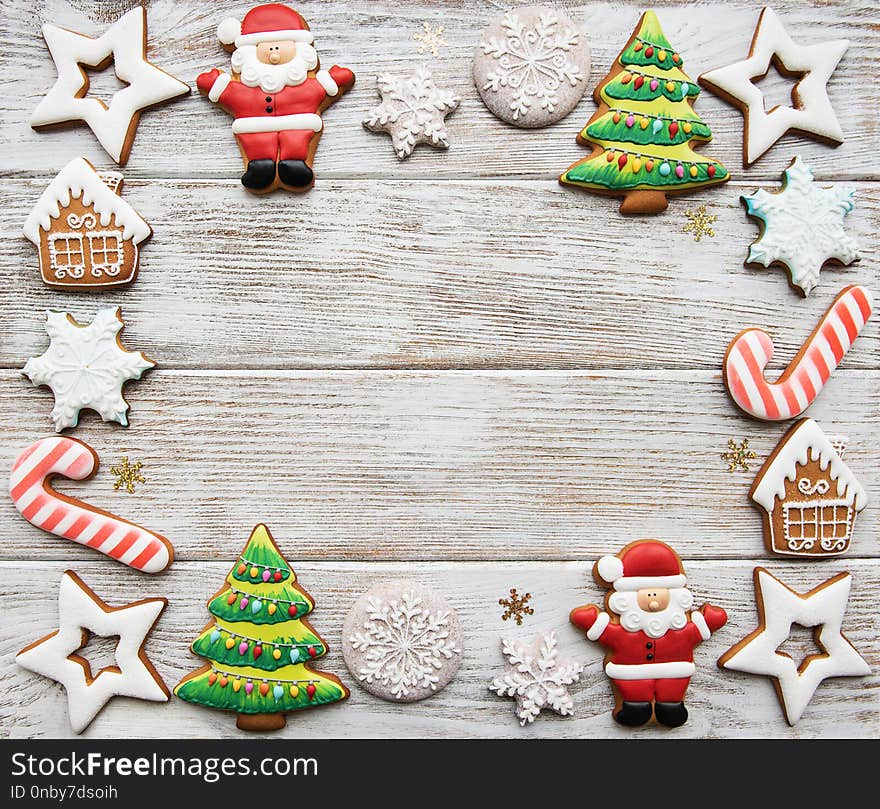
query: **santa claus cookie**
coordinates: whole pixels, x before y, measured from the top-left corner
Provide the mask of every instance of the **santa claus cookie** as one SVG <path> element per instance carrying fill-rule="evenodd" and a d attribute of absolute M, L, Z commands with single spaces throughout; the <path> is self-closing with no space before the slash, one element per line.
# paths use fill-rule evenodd
<path fill-rule="evenodd" d="M 592 604 L 576 608 L 570 614 L 571 622 L 586 631 L 588 639 L 599 643 L 608 650 L 604 662 L 605 673 L 611 680 L 616 700 L 613 717 L 625 726 L 641 726 L 653 718 L 666 727 L 678 727 L 686 722 L 688 715 L 684 702 L 685 694 L 695 669 L 693 654 L 696 647 L 727 622 L 726 611 L 706 603 L 698 610 L 691 610 L 694 600 L 687 584 L 681 560 L 672 548 L 656 540 L 644 539 L 629 544 L 616 555 L 603 557 L 594 564 L 593 578 L 609 591 L 605 601 L 605 611 Z"/>
<path fill-rule="evenodd" d="M 197 78 L 198 89 L 234 117 L 232 127 L 246 166 L 240 182 L 250 191 L 263 194 L 281 186 L 295 192 L 308 191 L 314 184 L 312 163 L 323 128 L 322 112 L 353 86 L 356 77 L 350 69 L 334 66 L 322 71 L 308 25 L 298 12 L 282 4 L 272 3 L 254 7 L 239 21 L 233 18 L 224 19 L 217 28 L 217 36 L 225 48 L 231 52 L 232 76 L 214 68 Z"/>

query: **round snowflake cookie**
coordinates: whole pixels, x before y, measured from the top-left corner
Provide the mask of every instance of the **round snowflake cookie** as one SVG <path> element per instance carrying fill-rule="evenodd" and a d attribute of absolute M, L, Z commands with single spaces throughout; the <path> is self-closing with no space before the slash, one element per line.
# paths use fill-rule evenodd
<path fill-rule="evenodd" d="M 414 702 L 431 696 L 449 684 L 460 667 L 463 647 L 461 627 L 456 613 L 443 598 L 421 585 L 410 581 L 391 581 L 374 586 L 358 599 L 347 616 L 344 624 L 342 642 L 343 657 L 350 672 L 366 690 L 378 697 L 395 702 Z"/>
<path fill-rule="evenodd" d="M 591 68 L 590 51 L 586 36 L 564 12 L 544 6 L 537 5 L 515 8 L 494 21 L 483 33 L 476 52 L 473 72 L 475 84 L 487 108 L 499 119 L 523 128 L 540 128 L 561 120 L 575 108 L 586 90 Z"/>

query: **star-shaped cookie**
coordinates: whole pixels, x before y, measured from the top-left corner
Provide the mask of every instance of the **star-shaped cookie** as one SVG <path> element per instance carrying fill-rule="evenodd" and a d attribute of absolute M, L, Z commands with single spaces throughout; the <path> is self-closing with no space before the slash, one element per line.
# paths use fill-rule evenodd
<path fill-rule="evenodd" d="M 363 123 L 366 128 L 375 132 L 386 132 L 392 137 L 392 144 L 398 158 L 402 160 L 410 156 L 418 143 L 428 143 L 436 148 L 449 148 L 449 141 L 445 117 L 456 109 L 460 101 L 454 94 L 438 88 L 428 68 L 420 65 L 412 76 L 401 77 L 384 74 L 377 77 L 377 88 L 382 100 L 370 113 Z"/>
<path fill-rule="evenodd" d="M 818 283 L 821 269 L 826 262 L 833 260 L 845 266 L 859 258 L 857 241 L 844 229 L 844 220 L 854 207 L 854 190 L 844 186 L 821 187 L 815 184 L 812 172 L 798 155 L 785 171 L 781 189 L 775 193 L 762 189 L 741 197 L 749 216 L 759 220 L 761 235 L 750 247 L 746 264 L 758 264 L 768 268 L 774 263 L 786 268 L 790 277 L 790 282 L 808 296 Z"/>
<path fill-rule="evenodd" d="M 52 679 L 62 684 L 67 692 L 70 724 L 74 732 L 81 733 L 113 696 L 127 696 L 145 700 L 167 702 L 171 694 L 143 650 L 147 637 L 168 602 L 163 598 L 146 599 L 120 607 L 110 607 L 91 590 L 72 570 L 63 573 L 59 593 L 59 629 L 22 649 L 16 656 L 16 662 L 25 669 Z M 116 664 L 93 673 L 87 660 L 76 654 L 88 641 L 91 634 L 107 637 L 118 636 L 119 640 L 115 652 Z"/>
<path fill-rule="evenodd" d="M 871 669 L 843 633 L 841 628 L 851 587 L 851 574 L 845 573 L 837 574 L 804 595 L 796 592 L 761 567 L 754 569 L 754 584 L 760 627 L 730 649 L 717 661 L 720 668 L 768 676 L 774 679 L 778 697 L 787 721 L 792 726 L 798 722 L 820 683 L 830 677 L 869 675 Z M 808 656 L 799 666 L 789 655 L 776 650 L 788 639 L 793 623 L 814 629 L 814 640 L 821 653 Z"/>
<path fill-rule="evenodd" d="M 30 125 L 36 129 L 83 120 L 90 127 L 103 147 L 118 164 L 124 165 L 127 161 L 141 112 L 148 108 L 191 92 L 188 85 L 161 70 L 146 60 L 146 8 L 138 7 L 128 12 L 97 39 L 49 24 L 42 26 L 42 32 L 56 66 L 59 78 L 31 115 Z M 117 77 L 128 85 L 115 93 L 108 106 L 99 99 L 87 97 L 90 80 L 82 65 L 100 70 L 113 61 Z"/>
<path fill-rule="evenodd" d="M 762 10 L 753 38 L 749 56 L 741 61 L 703 73 L 698 79 L 699 83 L 743 111 L 744 119 L 744 166 L 750 166 L 787 132 L 794 131 L 836 145 L 843 142 L 844 136 L 827 94 L 827 83 L 850 43 L 846 40 L 835 40 L 809 46 L 793 43 L 773 9 L 766 7 Z M 777 106 L 767 111 L 764 102 L 764 95 L 753 80 L 765 77 L 772 63 L 783 76 L 798 80 L 792 91 L 792 106 Z"/>

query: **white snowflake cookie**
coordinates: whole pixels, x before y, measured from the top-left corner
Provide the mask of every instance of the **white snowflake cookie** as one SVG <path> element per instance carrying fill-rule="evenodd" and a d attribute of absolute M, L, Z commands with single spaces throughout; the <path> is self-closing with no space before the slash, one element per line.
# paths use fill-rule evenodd
<path fill-rule="evenodd" d="M 567 687 L 578 681 L 584 666 L 572 660 L 559 658 L 555 632 L 550 631 L 529 641 L 502 640 L 502 651 L 507 661 L 507 670 L 504 675 L 495 678 L 487 687 L 500 696 L 514 697 L 516 701 L 515 712 L 522 726 L 533 722 L 544 708 L 550 709 L 563 716 L 572 715 L 574 705 Z"/>
<path fill-rule="evenodd" d="M 782 187 L 776 193 L 760 189 L 749 195 L 742 196 L 748 215 L 758 220 L 762 235 L 751 245 L 746 263 L 765 266 L 780 265 L 788 271 L 791 283 L 808 296 L 818 283 L 821 269 L 829 261 L 845 266 L 859 258 L 857 241 L 844 229 L 844 220 L 854 207 L 854 189 L 843 186 L 821 187 L 815 184 L 812 172 L 797 155 L 783 174 Z"/>
<path fill-rule="evenodd" d="M 55 403 L 51 415 L 57 432 L 77 426 L 81 409 L 93 409 L 106 421 L 114 421 L 124 426 L 128 425 L 127 413 L 129 406 L 122 394 L 123 385 L 129 380 L 140 379 L 143 373 L 157 365 L 141 352 L 133 352 L 122 347 L 119 336 L 124 326 L 119 307 L 99 309 L 90 325 L 79 324 L 69 313 L 47 311 L 46 330 L 50 338 L 50 345 L 43 355 L 28 360 L 22 372 L 36 386 L 47 385 L 53 392 Z"/>
<path fill-rule="evenodd" d="M 419 584 L 408 581 L 391 581 L 374 586 L 355 603 L 345 620 L 342 641 L 343 657 L 350 672 L 366 690 L 378 697 L 395 702 L 414 702 L 431 696 L 445 687 L 456 674 L 461 664 L 463 647 L 461 627 L 456 613 L 442 597 Z"/>
<path fill-rule="evenodd" d="M 561 120 L 575 108 L 587 88 L 591 68 L 590 51 L 586 36 L 564 12 L 544 6 L 537 5 L 517 8 L 507 12 L 484 31 L 476 52 L 473 72 L 475 84 L 487 108 L 499 119 L 522 128 L 540 128 Z"/>
<path fill-rule="evenodd" d="M 444 118 L 458 107 L 460 99 L 452 93 L 437 87 L 427 66 L 420 66 L 411 76 L 403 77 L 384 74 L 377 77 L 377 88 L 382 100 L 361 123 L 371 131 L 389 133 L 397 157 L 402 160 L 410 156 L 418 143 L 427 143 L 437 148 L 449 148 L 449 138 Z"/>

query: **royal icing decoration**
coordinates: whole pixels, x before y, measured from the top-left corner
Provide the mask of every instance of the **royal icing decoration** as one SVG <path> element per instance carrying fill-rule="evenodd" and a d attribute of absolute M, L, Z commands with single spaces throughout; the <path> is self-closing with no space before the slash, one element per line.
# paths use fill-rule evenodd
<path fill-rule="evenodd" d="M 38 248 L 42 280 L 49 286 L 61 289 L 92 289 L 126 285 L 134 281 L 138 269 L 139 245 L 152 235 L 151 228 L 120 195 L 123 179 L 119 172 L 99 174 L 86 159 L 76 158 L 66 165 L 43 192 L 24 224 L 23 235 Z"/>
<path fill-rule="evenodd" d="M 74 480 L 86 480 L 97 474 L 99 459 L 94 450 L 83 442 L 67 437 L 49 437 L 37 441 L 22 452 L 13 463 L 9 487 L 11 497 L 17 509 L 29 523 L 55 535 L 95 549 L 129 566 L 147 573 L 157 573 L 167 568 L 173 560 L 173 547 L 164 537 L 72 497 L 58 493 L 51 485 L 53 477 L 60 476 Z"/>
<path fill-rule="evenodd" d="M 475 57 L 474 68 L 474 82 L 487 108 L 501 120 L 525 128 L 542 127 L 562 119 L 572 111 L 585 92 L 590 72 L 590 51 L 586 38 L 566 13 L 543 6 L 528 6 L 511 10 L 490 25 L 483 34 Z"/>
<path fill-rule="evenodd" d="M 382 100 L 363 121 L 363 125 L 371 131 L 389 133 L 397 157 L 402 160 L 410 156 L 418 143 L 427 143 L 437 148 L 449 148 L 449 138 L 444 118 L 456 109 L 460 101 L 454 94 L 438 88 L 429 69 L 420 65 L 413 75 L 404 78 L 382 73 L 377 80 L 377 87 Z"/>
<path fill-rule="evenodd" d="M 769 333 L 757 328 L 747 329 L 736 336 L 727 348 L 723 369 L 726 388 L 737 407 L 755 418 L 767 421 L 781 421 L 800 416 L 816 398 L 871 316 L 873 303 L 871 293 L 863 286 L 850 286 L 841 291 L 798 353 L 775 383 L 768 383 L 764 376 L 765 369 L 773 355 L 774 345 Z"/>
<path fill-rule="evenodd" d="M 794 44 L 773 9 L 765 7 L 762 11 L 753 37 L 749 56 L 744 60 L 706 72 L 699 77 L 698 82 L 742 110 L 744 118 L 744 166 L 750 166 L 787 132 L 794 131 L 837 145 L 843 142 L 844 136 L 827 94 L 827 83 L 849 45 L 848 40 L 835 40 L 808 46 Z M 792 91 L 792 105 L 766 109 L 764 96 L 755 81 L 767 75 L 772 63 L 784 76 L 798 80 Z"/>
<path fill-rule="evenodd" d="M 46 330 L 50 338 L 49 348 L 41 356 L 29 359 L 22 371 L 35 386 L 48 385 L 56 399 L 51 414 L 57 432 L 77 426 L 81 409 L 93 409 L 106 421 L 114 421 L 127 427 L 129 406 L 121 394 L 126 381 L 140 379 L 143 373 L 157 365 L 141 352 L 128 351 L 121 346 L 120 334 L 124 326 L 119 307 L 99 309 L 90 325 L 82 325 L 66 312 L 47 311 Z"/>
<path fill-rule="evenodd" d="M 512 641 L 505 638 L 502 642 L 502 651 L 507 663 L 506 672 L 501 676 L 494 678 L 487 688 L 500 696 L 513 697 L 516 703 L 515 712 L 522 726 L 532 723 L 539 715 L 542 709 L 549 709 L 563 716 L 573 715 L 574 703 L 567 687 L 578 681 L 585 666 L 575 661 L 560 657 L 555 632 L 550 631 L 529 641 L 522 640 Z"/>
<path fill-rule="evenodd" d="M 749 195 L 742 196 L 748 215 L 758 220 L 762 234 L 750 247 L 747 263 L 769 267 L 774 264 L 781 265 L 788 271 L 791 283 L 808 296 L 818 283 L 820 270 L 831 259 L 845 266 L 859 258 L 857 241 L 844 230 L 844 220 L 854 207 L 854 190 L 843 186 L 821 187 L 814 183 L 812 172 L 798 155 L 784 172 L 781 189 L 775 193 L 760 189 Z"/>
<path fill-rule="evenodd" d="M 148 635 L 168 603 L 164 598 L 145 599 L 120 607 L 110 607 L 87 586 L 74 572 L 67 570 L 62 577 L 58 598 L 59 629 L 22 649 L 16 656 L 16 662 L 23 668 L 56 681 L 65 687 L 67 695 L 70 726 L 75 733 L 82 733 L 110 699 L 119 696 L 159 702 L 168 702 L 169 693 L 162 679 L 146 655 L 144 648 Z M 87 643 L 92 634 L 104 637 L 119 636 L 115 652 L 115 665 L 93 672 L 87 659 L 77 654 Z"/>
<path fill-rule="evenodd" d="M 625 197 L 620 207 L 621 213 L 642 214 L 660 213 L 668 207 L 667 195 L 682 193 L 729 180 L 729 174 L 722 164 L 694 152 L 692 147 L 712 140 L 711 130 L 692 109 L 700 89 L 682 69 L 683 60 L 666 38 L 655 12 L 644 13 L 632 35 L 605 78 L 593 91 L 598 108 L 576 139 L 593 150 L 589 156 L 573 164 L 559 178 L 561 183 L 581 187 L 594 193 Z"/>
<path fill-rule="evenodd" d="M 592 577 L 609 591 L 605 601 L 605 611 L 593 604 L 575 608 L 570 615 L 571 622 L 586 632 L 587 639 L 605 646 L 604 671 L 611 681 L 615 696 L 614 718 L 625 726 L 640 726 L 653 719 L 666 727 L 678 727 L 687 721 L 688 713 L 683 701 L 691 678 L 695 672 L 694 649 L 727 623 L 727 615 L 724 610 L 706 603 L 699 610 L 693 609 L 694 598 L 688 588 L 681 560 L 672 548 L 657 540 L 639 540 L 628 545 L 615 556 L 603 556 L 594 565 Z"/>
<path fill-rule="evenodd" d="M 761 567 L 754 569 L 754 587 L 760 627 L 729 649 L 718 661 L 719 668 L 772 677 L 775 681 L 777 694 L 787 722 L 793 726 L 799 721 L 817 688 L 827 677 L 864 676 L 871 673 L 870 667 L 842 632 L 842 625 L 853 579 L 849 573 L 838 574 L 804 595 L 795 591 Z M 777 649 L 787 641 L 794 623 L 814 630 L 814 641 L 822 652 L 807 657 L 800 664 Z"/>
<path fill-rule="evenodd" d="M 787 432 L 758 474 L 748 494 L 763 515 L 765 543 L 769 551 L 783 555 L 809 557 L 837 556 L 848 551 L 857 514 L 867 505 L 867 496 L 865 491 L 841 457 L 845 447 L 843 439 L 830 440 L 813 419 L 801 419 Z"/>
<path fill-rule="evenodd" d="M 461 628 L 455 611 L 437 594 L 415 583 L 403 581 L 381 584 L 372 588 L 357 601 L 348 615 L 343 628 L 343 655 L 349 670 L 366 690 L 384 699 L 400 702 L 411 702 L 429 697 L 441 690 L 451 681 L 461 664 L 463 644 Z"/>
<path fill-rule="evenodd" d="M 320 69 L 318 56 L 308 24 L 295 10 L 277 2 L 253 7 L 241 21 L 228 17 L 218 25 L 217 36 L 222 45 L 231 52 L 232 76 L 215 69 L 200 74 L 196 83 L 200 91 L 234 117 L 232 128 L 246 165 L 241 181 L 245 188 L 255 193 L 265 193 L 279 187 L 298 192 L 308 191 L 315 184 L 312 163 L 323 128 L 322 113 L 354 85 L 355 77 L 351 70 L 334 65 L 329 71 Z"/>
<path fill-rule="evenodd" d="M 141 112 L 148 108 L 189 93 L 189 86 L 161 70 L 146 60 L 146 9 L 138 7 L 125 14 L 102 35 L 96 39 L 49 24 L 42 26 L 42 33 L 56 66 L 59 79 L 31 115 L 30 125 L 36 129 L 77 121 L 84 121 L 92 130 L 104 149 L 121 166 L 127 162 Z M 101 70 L 112 61 L 117 78 L 128 85 L 115 93 L 108 105 L 98 99 L 88 97 L 89 81 L 83 66 Z"/>
<path fill-rule="evenodd" d="M 238 713 L 237 726 L 241 730 L 264 731 L 280 729 L 286 725 L 285 713 L 304 708 L 320 706 L 347 699 L 349 691 L 334 675 L 312 669 L 307 663 L 326 654 L 328 647 L 304 617 L 315 607 L 312 597 L 296 583 L 296 576 L 282 555 L 265 525 L 259 524 L 254 528 L 246 546 L 228 574 L 224 585 L 209 601 L 207 607 L 212 617 L 191 646 L 193 652 L 210 662 L 184 677 L 173 690 L 175 695 L 188 702 Z"/>

